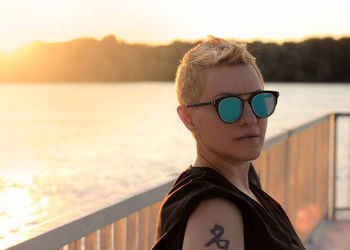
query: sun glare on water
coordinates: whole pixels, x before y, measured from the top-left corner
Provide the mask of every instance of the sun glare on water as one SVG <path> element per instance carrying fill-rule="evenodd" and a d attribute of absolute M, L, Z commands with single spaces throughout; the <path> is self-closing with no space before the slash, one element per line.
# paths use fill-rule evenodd
<path fill-rule="evenodd" d="M 22 175 L 18 173 L 14 175 L 14 172 L 10 172 L 2 171 L 3 173 L 0 179 L 1 186 L 0 187 L 0 218 L 1 222 L 0 227 L 0 249 L 8 247 L 18 242 L 26 239 L 25 231 L 30 230 L 36 223 L 41 216 L 46 216 L 47 214 L 45 208 L 49 201 L 49 197 L 42 197 L 39 202 L 35 202 L 28 187 L 31 186 L 34 175 L 26 173 Z"/>

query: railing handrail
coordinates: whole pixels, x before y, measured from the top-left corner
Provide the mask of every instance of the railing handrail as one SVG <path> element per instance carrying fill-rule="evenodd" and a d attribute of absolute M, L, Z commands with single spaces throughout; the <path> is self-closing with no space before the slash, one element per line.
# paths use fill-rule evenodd
<path fill-rule="evenodd" d="M 337 117 L 347 116 L 350 116 L 350 113 L 346 112 L 338 112 L 333 114 Z"/>
<path fill-rule="evenodd" d="M 85 236 L 103 227 L 129 215 L 144 208 L 162 200 L 171 187 L 174 180 L 173 178 L 165 183 L 149 190 L 145 192 L 139 193 L 133 196 L 115 203 L 110 202 L 111 205 L 106 205 L 102 208 L 97 208 L 94 212 L 85 213 L 85 215 L 67 223 L 67 216 L 62 216 L 57 223 L 57 221 L 46 223 L 34 229 L 34 237 L 11 247 L 7 248 L 12 250 L 23 249 L 57 249 L 77 239 Z M 328 114 L 318 118 L 270 138 L 265 141 L 263 149 L 266 149 L 282 141 L 286 140 L 290 137 L 322 122 L 330 118 L 332 114 Z M 334 116 L 350 116 L 350 113 L 335 113 Z M 75 213 L 75 218 L 79 217 Z M 70 218 L 74 218 L 71 214 Z M 80 210 L 80 215 L 83 213 Z"/>
<path fill-rule="evenodd" d="M 112 204 L 96 210 L 70 222 L 64 223 L 68 216 L 64 216 L 58 219 L 58 222 L 54 221 L 46 223 L 34 229 L 34 231 L 43 233 L 9 248 L 7 248 L 12 250 L 27 249 L 54 249 L 56 250 L 64 245 L 89 234 L 103 227 L 129 215 L 135 212 L 162 200 L 171 187 L 174 180 L 171 180 L 161 185 L 118 202 L 107 202 Z M 53 226 L 47 225 L 51 223 L 57 226 L 53 229 L 44 232 L 44 228 L 52 228 Z"/>

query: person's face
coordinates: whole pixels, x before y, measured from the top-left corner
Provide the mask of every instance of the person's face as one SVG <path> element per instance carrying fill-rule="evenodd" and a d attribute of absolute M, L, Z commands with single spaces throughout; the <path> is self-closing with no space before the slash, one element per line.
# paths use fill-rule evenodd
<path fill-rule="evenodd" d="M 244 101 L 243 110 L 239 119 L 232 123 L 226 123 L 221 120 L 213 105 L 196 107 L 193 113 L 193 117 L 196 128 L 194 135 L 197 141 L 197 145 L 200 151 L 204 154 L 222 158 L 231 162 L 255 160 L 259 155 L 263 145 L 267 123 L 267 119 L 259 118 L 255 116 L 248 102 Z M 263 88 L 255 69 L 250 65 L 239 65 L 231 66 L 223 65 L 207 69 L 205 72 L 203 93 L 198 102 L 204 102 L 211 101 L 215 98 L 228 94 L 241 94 L 250 93 Z M 241 96 L 243 99 L 247 99 L 249 94 Z"/>

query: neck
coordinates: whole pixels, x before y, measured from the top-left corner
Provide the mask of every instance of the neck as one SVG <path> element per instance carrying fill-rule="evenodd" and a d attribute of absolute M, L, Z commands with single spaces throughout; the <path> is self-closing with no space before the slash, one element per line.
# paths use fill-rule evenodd
<path fill-rule="evenodd" d="M 197 156 L 196 160 L 193 165 L 193 167 L 207 166 L 215 170 L 225 177 L 228 180 L 241 191 L 249 195 L 251 192 L 249 188 L 248 173 L 249 171 L 250 161 L 235 161 L 231 159 L 226 159 L 218 157 L 210 157 L 202 153 L 197 150 Z"/>

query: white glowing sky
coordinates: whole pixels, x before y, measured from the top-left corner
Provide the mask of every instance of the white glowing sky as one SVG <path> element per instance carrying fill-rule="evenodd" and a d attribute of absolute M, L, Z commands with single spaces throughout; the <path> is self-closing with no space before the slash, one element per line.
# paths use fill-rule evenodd
<path fill-rule="evenodd" d="M 166 43 L 176 39 L 182 39 L 189 40 L 202 38 L 209 34 L 226 38 L 235 38 L 245 40 L 257 39 L 262 40 L 296 40 L 311 36 L 328 36 L 338 37 L 350 34 L 350 19 L 348 15 L 350 8 L 350 1 L 346 0 L 295 0 L 291 1 L 271 0 L 248 1 L 222 0 L 211 1 L 203 0 L 199 1 L 189 0 L 0 0 L 0 50 L 8 50 L 29 42 L 40 40 L 48 42 L 55 41 L 65 41 L 81 37 L 92 37 L 101 38 L 106 35 L 113 34 L 122 39 L 131 42 Z"/>

